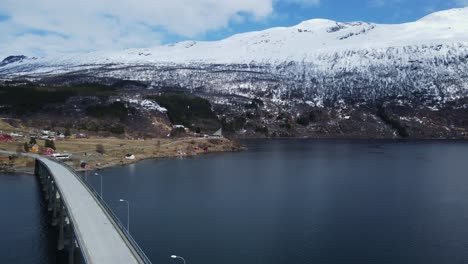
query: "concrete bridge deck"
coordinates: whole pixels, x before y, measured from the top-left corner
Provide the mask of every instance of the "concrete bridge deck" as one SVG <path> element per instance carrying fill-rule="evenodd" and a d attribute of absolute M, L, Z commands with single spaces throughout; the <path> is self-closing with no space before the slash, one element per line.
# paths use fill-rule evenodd
<path fill-rule="evenodd" d="M 58 162 L 42 157 L 36 156 L 36 159 L 46 167 L 52 175 L 54 183 L 59 191 L 64 204 L 67 210 L 68 217 L 73 224 L 74 236 L 80 248 L 83 258 L 86 263 L 106 264 L 117 264 L 150 263 L 136 244 L 131 238 L 120 225 L 116 224 L 116 220 L 91 189 L 72 169 Z"/>

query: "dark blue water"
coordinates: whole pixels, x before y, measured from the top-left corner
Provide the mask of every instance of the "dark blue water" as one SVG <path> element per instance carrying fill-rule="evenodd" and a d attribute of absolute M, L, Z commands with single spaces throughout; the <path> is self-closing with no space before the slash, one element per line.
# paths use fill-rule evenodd
<path fill-rule="evenodd" d="M 63 263 L 63 254 L 57 254 L 56 247 L 56 236 L 52 229 L 48 224 L 48 217 L 43 203 L 39 185 L 34 176 L 28 175 L 6 175 L 0 174 L 0 263 L 5 264 L 55 264 Z"/>
<path fill-rule="evenodd" d="M 276 263 L 295 264 L 324 263 L 468 263 L 468 144 L 461 142 L 371 142 L 279 140 L 275 141 L 247 141 L 249 150 L 244 152 L 210 155 L 194 158 L 145 161 L 131 166 L 111 168 L 99 172 L 104 176 L 104 198 L 126 225 L 127 215 L 126 204 L 117 201 L 121 198 L 130 200 L 130 231 L 153 263 L 177 263 L 168 257 L 172 254 L 181 255 L 193 264 L 222 263 L 231 264 Z M 15 180 L 0 177 L 1 197 L 5 201 L 7 193 L 16 192 L 23 196 L 31 196 L 29 208 L 35 212 L 34 217 L 40 217 L 35 188 L 4 189 L 5 182 Z M 16 236 L 27 236 L 31 240 L 41 241 L 42 237 L 30 235 L 43 222 L 23 217 L 16 222 L 14 234 L 10 234 L 10 239 Z M 90 173 L 89 180 L 99 192 L 99 177 Z M 2 212 L 10 212 L 13 204 L 3 202 Z M 29 254 L 16 242 L 10 249 Z M 20 178 L 15 184 L 19 186 L 35 184 Z M 21 229 L 20 222 L 30 222 L 31 229 Z M 45 248 L 34 248 L 44 256 L 48 256 Z M 2 251 L 7 241 L 1 237 Z M 0 231 L 5 233 L 2 219 Z"/>

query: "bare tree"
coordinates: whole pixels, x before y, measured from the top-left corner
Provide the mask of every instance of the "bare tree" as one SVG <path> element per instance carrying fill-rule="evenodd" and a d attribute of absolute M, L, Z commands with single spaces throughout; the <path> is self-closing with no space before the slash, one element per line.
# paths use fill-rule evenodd
<path fill-rule="evenodd" d="M 19 156 L 23 151 L 26 151 L 27 152 L 29 148 L 28 147 L 27 143 L 23 143 L 25 144 L 18 144 L 17 149 L 16 147 L 16 152 Z"/>
<path fill-rule="evenodd" d="M 101 144 L 97 144 L 96 147 L 96 152 L 102 154 L 102 155 L 105 154 L 105 150 L 103 145 Z"/>

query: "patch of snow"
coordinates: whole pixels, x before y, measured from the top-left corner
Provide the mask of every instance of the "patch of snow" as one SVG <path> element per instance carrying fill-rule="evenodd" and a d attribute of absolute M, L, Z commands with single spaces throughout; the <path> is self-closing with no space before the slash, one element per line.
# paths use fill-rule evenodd
<path fill-rule="evenodd" d="M 148 111 L 157 111 L 163 113 L 167 113 L 167 109 L 161 106 L 155 102 L 147 99 L 141 100 L 133 98 L 126 98 L 125 101 L 136 106 L 136 107 L 141 108 Z"/>
<path fill-rule="evenodd" d="M 149 100 L 142 100 L 140 104 L 141 106 L 148 110 L 154 110 L 158 111 L 162 113 L 166 113 L 168 110 L 165 108 L 160 106 L 160 105 L 153 101 Z"/>
<path fill-rule="evenodd" d="M 402 117 L 404 116 L 400 117 L 400 120 L 411 122 L 417 122 L 421 124 L 425 123 L 424 122 L 424 121 L 417 117 Z"/>

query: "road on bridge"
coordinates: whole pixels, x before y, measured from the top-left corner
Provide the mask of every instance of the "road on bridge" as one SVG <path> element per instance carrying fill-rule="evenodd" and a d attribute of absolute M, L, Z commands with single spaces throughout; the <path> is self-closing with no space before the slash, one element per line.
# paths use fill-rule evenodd
<path fill-rule="evenodd" d="M 62 198 L 66 204 L 69 215 L 74 225 L 75 233 L 76 237 L 80 244 L 82 252 L 88 263 L 105 264 L 114 264 L 121 263 L 126 264 L 141 263 L 136 254 L 129 245 L 126 239 L 113 224 L 109 217 L 89 189 L 82 184 L 75 174 L 71 172 L 68 168 L 57 162 L 43 157 L 35 156 L 46 165 L 54 176 L 55 181 L 63 196 Z"/>

